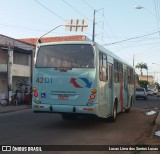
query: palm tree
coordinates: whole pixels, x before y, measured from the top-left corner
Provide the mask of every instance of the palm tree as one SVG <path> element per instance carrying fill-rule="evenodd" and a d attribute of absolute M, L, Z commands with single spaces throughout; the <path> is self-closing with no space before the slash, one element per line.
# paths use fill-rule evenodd
<path fill-rule="evenodd" d="M 148 68 L 146 63 L 140 62 L 142 63 L 139 63 L 134 67 L 140 69 L 141 75 L 142 77 L 143 74 L 142 69 L 146 69 L 147 71 Z"/>

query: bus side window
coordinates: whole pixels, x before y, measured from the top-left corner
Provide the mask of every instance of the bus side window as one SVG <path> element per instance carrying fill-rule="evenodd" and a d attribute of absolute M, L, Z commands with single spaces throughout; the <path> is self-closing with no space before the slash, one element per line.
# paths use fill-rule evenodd
<path fill-rule="evenodd" d="M 101 81 L 107 81 L 108 80 L 108 76 L 107 71 L 108 73 L 107 68 L 107 56 L 105 54 L 99 53 L 99 77 Z"/>
<path fill-rule="evenodd" d="M 133 77 L 133 69 L 129 67 L 127 69 L 128 81 L 128 83 L 132 84 L 134 82 Z"/>
<path fill-rule="evenodd" d="M 108 76 L 107 65 L 107 56 L 105 55 L 103 55 L 103 79 L 104 81 L 108 80 Z"/>
<path fill-rule="evenodd" d="M 108 63 L 108 87 L 111 88 L 112 88 L 113 84 L 112 86 L 113 83 L 112 82 L 112 73 L 113 75 L 112 69 L 112 65 Z"/>
<path fill-rule="evenodd" d="M 118 82 L 118 62 L 115 58 L 114 61 L 114 82 Z"/>
<path fill-rule="evenodd" d="M 118 70 L 119 76 L 119 82 L 123 82 L 123 64 L 119 62 L 119 66 Z"/>
<path fill-rule="evenodd" d="M 102 60 L 103 56 L 102 53 L 99 53 L 99 77 L 102 82 L 103 77 L 103 73 L 102 68 L 103 65 Z"/>

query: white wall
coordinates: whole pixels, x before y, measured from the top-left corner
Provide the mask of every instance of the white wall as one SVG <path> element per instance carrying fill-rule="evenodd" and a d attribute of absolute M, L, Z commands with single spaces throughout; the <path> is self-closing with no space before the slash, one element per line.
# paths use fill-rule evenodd
<path fill-rule="evenodd" d="M 8 94 L 7 93 L 7 74 L 0 74 L 0 100 L 6 98 Z"/>
<path fill-rule="evenodd" d="M 26 77 L 30 77 L 31 75 L 31 67 L 30 66 L 20 65 L 13 64 L 12 69 L 12 76 Z"/>

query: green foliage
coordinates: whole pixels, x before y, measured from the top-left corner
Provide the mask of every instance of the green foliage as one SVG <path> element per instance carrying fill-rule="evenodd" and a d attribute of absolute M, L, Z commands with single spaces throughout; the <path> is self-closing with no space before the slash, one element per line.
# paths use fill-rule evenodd
<path fill-rule="evenodd" d="M 146 69 L 147 71 L 148 68 L 146 64 L 147 63 L 141 63 L 143 62 L 139 63 L 135 66 L 135 68 Z"/>
<path fill-rule="evenodd" d="M 140 69 L 141 74 L 142 76 L 142 69 L 146 69 L 147 71 L 148 68 L 146 63 L 140 62 L 142 63 L 138 63 L 135 67 L 135 68 Z"/>
<path fill-rule="evenodd" d="M 146 89 L 147 89 L 147 84 L 148 86 L 149 82 L 145 80 L 139 80 L 138 82 L 140 86 Z"/>

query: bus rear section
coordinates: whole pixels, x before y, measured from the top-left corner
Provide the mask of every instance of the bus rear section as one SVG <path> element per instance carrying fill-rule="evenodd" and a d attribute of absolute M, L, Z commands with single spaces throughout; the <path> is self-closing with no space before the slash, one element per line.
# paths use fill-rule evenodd
<path fill-rule="evenodd" d="M 34 70 L 33 87 L 33 91 L 32 108 L 34 112 L 47 112 L 60 113 L 64 119 L 73 118 L 77 117 L 77 115 L 81 114 L 85 114 L 96 115 L 96 98 L 97 100 L 96 94 L 97 90 L 96 89 L 97 85 L 96 76 L 96 70 L 94 62 L 95 57 L 94 48 L 91 44 L 82 42 L 80 43 L 52 43 L 44 44 L 40 46 L 37 53 L 36 62 Z"/>

